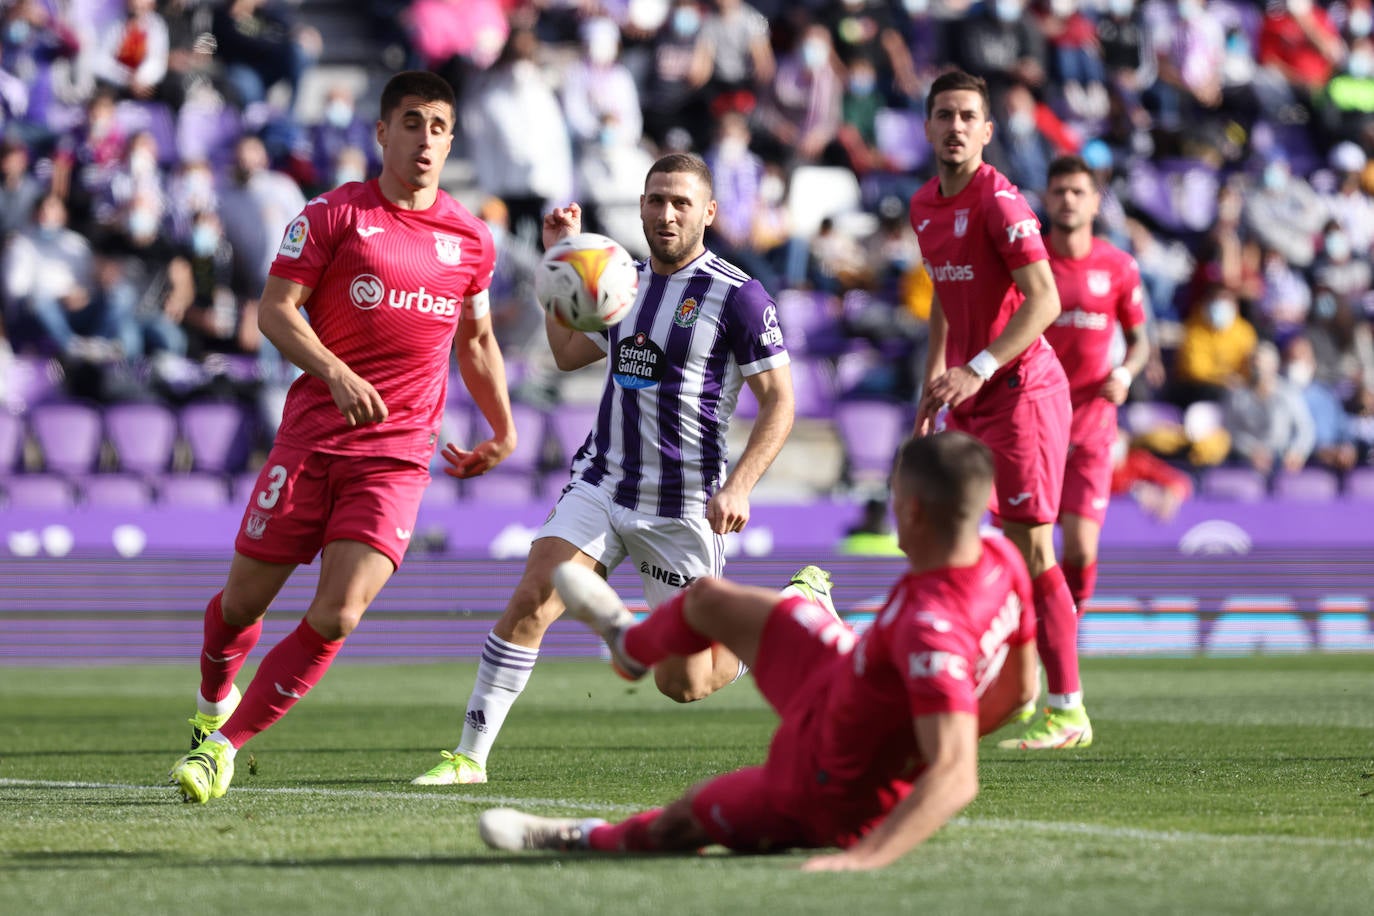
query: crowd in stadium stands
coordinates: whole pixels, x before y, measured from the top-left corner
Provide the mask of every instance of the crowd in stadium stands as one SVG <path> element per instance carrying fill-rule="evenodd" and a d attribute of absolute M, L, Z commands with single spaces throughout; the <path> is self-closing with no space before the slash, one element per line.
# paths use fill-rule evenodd
<path fill-rule="evenodd" d="M 501 249 L 495 295 L 500 332 L 523 394 L 545 406 L 560 398 L 530 291 L 542 211 L 576 198 L 586 207 L 588 229 L 607 232 L 643 256 L 637 198 L 647 166 L 663 151 L 699 151 L 713 167 L 720 210 L 707 245 L 761 279 L 776 297 L 806 390 L 799 412 L 822 419 L 838 399 L 869 398 L 913 404 L 922 364 L 931 287 L 906 216 L 906 201 L 934 169 L 922 131 L 924 90 L 944 66 L 957 65 L 989 80 L 997 129 L 986 156 L 1037 206 L 1051 158 L 1068 151 L 1085 157 L 1105 188 L 1099 231 L 1138 258 L 1161 359 L 1137 380 L 1122 418 L 1133 443 L 1194 472 L 1219 465 L 1254 469 L 1270 488 L 1302 469 L 1324 468 L 1339 485 L 1374 454 L 1374 294 L 1370 293 L 1374 211 L 1374 13 L 1370 0 L 753 0 L 374 0 L 363 15 L 389 68 L 428 67 L 450 79 L 460 97 L 455 158 L 470 164 L 470 182 L 453 190 L 492 227 Z M 5 0 L 0 15 L 0 227 L 4 235 L 0 387 L 18 356 L 55 358 L 65 395 L 98 401 L 232 399 L 254 404 L 267 438 L 292 372 L 257 332 L 254 307 L 282 231 L 311 195 L 375 173 L 375 65 L 363 90 L 343 79 L 305 112 L 298 89 L 329 49 L 299 8 L 271 0 Z M 43 457 L 17 451 L 3 472 L 42 469 Z M 16 413 L 27 406 L 11 386 L 2 396 Z"/>

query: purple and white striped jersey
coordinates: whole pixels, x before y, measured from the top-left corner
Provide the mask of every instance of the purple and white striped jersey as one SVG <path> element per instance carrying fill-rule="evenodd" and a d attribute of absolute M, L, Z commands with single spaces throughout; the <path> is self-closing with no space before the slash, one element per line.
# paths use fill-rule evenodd
<path fill-rule="evenodd" d="M 608 373 L 595 426 L 573 460 L 572 474 L 610 493 L 616 504 L 645 513 L 671 518 L 704 517 L 707 501 L 723 483 L 726 467 L 726 432 L 745 377 L 790 363 L 774 301 L 761 284 L 730 263 L 708 251 L 670 276 L 656 275 L 645 262 L 640 265 L 639 293 L 629 315 L 617 325 L 589 336 L 607 353 Z"/>

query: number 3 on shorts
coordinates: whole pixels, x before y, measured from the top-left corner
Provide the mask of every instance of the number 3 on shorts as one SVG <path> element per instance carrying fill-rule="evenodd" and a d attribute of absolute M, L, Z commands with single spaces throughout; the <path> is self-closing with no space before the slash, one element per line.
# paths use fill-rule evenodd
<path fill-rule="evenodd" d="M 287 478 L 287 471 L 283 465 L 274 465 L 269 470 L 267 476 L 268 480 L 267 488 L 257 493 L 256 502 L 261 509 L 270 509 L 274 507 L 280 498 L 280 492 Z"/>

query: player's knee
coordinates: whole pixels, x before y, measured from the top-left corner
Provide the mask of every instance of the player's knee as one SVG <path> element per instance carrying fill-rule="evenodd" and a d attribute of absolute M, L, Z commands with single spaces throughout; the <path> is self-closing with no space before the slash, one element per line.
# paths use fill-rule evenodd
<path fill-rule="evenodd" d="M 357 628 L 365 609 L 354 609 L 345 607 L 340 609 L 321 609 L 313 608 L 307 612 L 306 619 L 310 626 L 327 641 L 335 641 L 345 639 Z"/>
<path fill-rule="evenodd" d="M 655 669 L 655 683 L 661 694 L 678 703 L 686 704 L 704 699 L 714 692 L 713 686 L 708 679 L 693 675 L 691 672 L 660 667 Z"/>
<path fill-rule="evenodd" d="M 266 609 L 255 602 L 246 602 L 232 595 L 226 589 L 221 598 L 221 610 L 224 623 L 230 627 L 241 628 L 251 626 L 265 615 Z"/>
<path fill-rule="evenodd" d="M 689 622 L 707 620 L 720 609 L 730 588 L 730 584 L 721 578 L 707 576 L 693 581 L 685 590 L 686 598 L 683 608 L 684 614 Z"/>

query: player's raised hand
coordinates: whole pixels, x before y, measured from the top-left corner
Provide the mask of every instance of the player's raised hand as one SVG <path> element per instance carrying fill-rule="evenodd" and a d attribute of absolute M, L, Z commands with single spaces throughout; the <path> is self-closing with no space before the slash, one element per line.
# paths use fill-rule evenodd
<path fill-rule="evenodd" d="M 498 464 L 512 453 L 516 443 L 514 438 L 508 441 L 489 439 L 468 450 L 461 449 L 453 443 L 447 443 L 441 454 L 449 466 L 443 469 L 445 474 L 460 479 L 465 479 L 480 476 Z"/>
<path fill-rule="evenodd" d="M 345 370 L 328 382 L 332 398 L 349 425 L 354 427 L 383 422 L 388 415 L 388 409 L 381 396 L 371 384 L 352 371 Z"/>
<path fill-rule="evenodd" d="M 566 207 L 555 208 L 543 217 L 542 239 L 545 250 L 552 247 L 565 237 L 580 234 L 582 230 L 582 213 L 579 203 L 573 202 Z"/>
<path fill-rule="evenodd" d="M 713 532 L 722 535 L 743 530 L 749 521 L 750 508 L 747 496 L 742 496 L 734 492 L 727 485 L 711 497 L 706 507 L 706 517 Z"/>

